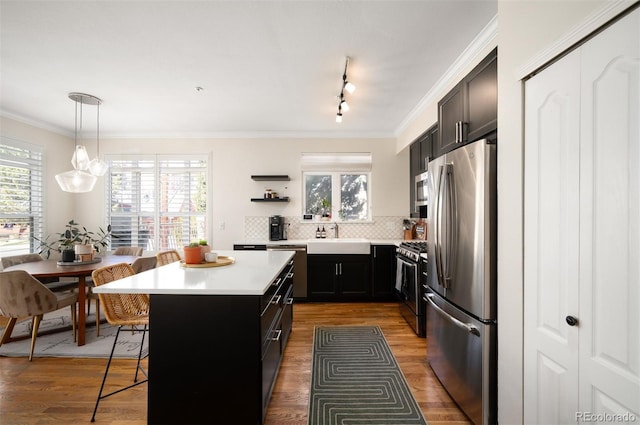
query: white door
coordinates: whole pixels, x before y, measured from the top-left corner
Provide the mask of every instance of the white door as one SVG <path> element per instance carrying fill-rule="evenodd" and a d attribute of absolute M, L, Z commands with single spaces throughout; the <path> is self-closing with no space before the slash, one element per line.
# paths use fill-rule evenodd
<path fill-rule="evenodd" d="M 524 312 L 525 316 L 524 361 L 524 408 L 525 422 L 533 424 L 558 424 L 572 422 L 578 406 L 578 329 L 567 324 L 565 320 L 567 315 L 579 316 L 578 250 L 579 159 L 580 81 L 575 75 L 579 73 L 580 61 L 579 51 L 575 51 L 561 61 L 556 63 L 526 83 L 525 108 L 525 181 Z"/>
<path fill-rule="evenodd" d="M 640 10 L 636 10 L 582 47 L 581 97 L 580 214 L 580 359 L 580 402 L 579 411 L 606 414 L 632 412 L 640 422 L 640 218 Z"/>
<path fill-rule="evenodd" d="M 640 11 L 636 10 L 527 82 L 525 88 L 525 277 L 524 418 L 526 423 L 557 424 L 584 422 L 640 422 L 640 227 Z"/>

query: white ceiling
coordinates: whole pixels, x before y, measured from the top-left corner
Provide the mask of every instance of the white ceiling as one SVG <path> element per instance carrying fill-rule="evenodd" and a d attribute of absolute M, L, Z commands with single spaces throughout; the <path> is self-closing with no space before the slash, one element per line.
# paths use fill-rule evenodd
<path fill-rule="evenodd" d="M 497 13 L 496 0 L 296 1 L 20 1 L 0 0 L 0 114 L 66 134 L 73 134 L 75 103 L 68 98 L 68 92 L 85 92 L 103 99 L 100 114 L 101 137 L 163 137 L 299 135 L 344 136 L 392 136 L 451 65 Z M 347 97 L 352 110 L 344 113 L 344 122 L 338 125 L 335 120 L 346 55 L 351 57 L 348 76 L 358 89 Z M 85 106 L 85 130 L 95 129 L 95 107 Z"/>

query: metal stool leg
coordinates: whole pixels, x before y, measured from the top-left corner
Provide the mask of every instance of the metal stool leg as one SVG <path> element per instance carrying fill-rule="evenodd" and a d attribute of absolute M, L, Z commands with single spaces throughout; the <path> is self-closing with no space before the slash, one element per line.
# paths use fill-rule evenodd
<path fill-rule="evenodd" d="M 147 327 L 146 324 L 143 331 L 143 337 L 137 363 L 136 372 L 133 384 L 104 395 L 102 395 L 107 376 L 115 349 L 117 342 L 119 334 L 123 326 L 118 327 L 116 335 L 111 352 L 104 375 L 99 393 L 93 413 L 91 420 L 91 422 L 95 422 L 95 417 L 100 400 L 128 389 L 144 383 L 148 381 L 148 377 L 146 372 L 144 370 L 140 365 L 140 359 L 142 351 L 142 346 L 144 342 L 144 336 L 147 331 Z M 141 381 L 137 381 L 138 370 L 141 370 L 147 379 Z"/>

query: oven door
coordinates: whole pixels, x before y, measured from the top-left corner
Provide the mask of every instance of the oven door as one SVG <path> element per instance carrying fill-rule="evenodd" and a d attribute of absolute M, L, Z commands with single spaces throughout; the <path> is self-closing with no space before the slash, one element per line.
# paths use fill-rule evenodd
<path fill-rule="evenodd" d="M 418 264 L 401 256 L 397 256 L 397 264 L 396 287 L 398 291 L 400 299 L 416 314 L 418 314 L 418 304 L 420 301 L 419 284 Z"/>

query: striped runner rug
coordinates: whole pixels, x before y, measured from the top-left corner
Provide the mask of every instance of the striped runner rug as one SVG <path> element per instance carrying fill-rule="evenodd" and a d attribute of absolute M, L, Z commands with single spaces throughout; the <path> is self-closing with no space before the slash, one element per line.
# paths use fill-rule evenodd
<path fill-rule="evenodd" d="M 335 327 L 316 327 L 314 333 L 313 358 L 308 425 L 394 425 L 417 424 L 426 425 L 426 422 L 386 341 L 379 326 L 339 326 Z"/>

